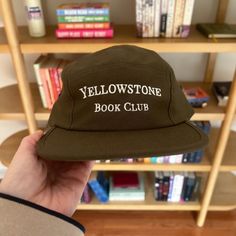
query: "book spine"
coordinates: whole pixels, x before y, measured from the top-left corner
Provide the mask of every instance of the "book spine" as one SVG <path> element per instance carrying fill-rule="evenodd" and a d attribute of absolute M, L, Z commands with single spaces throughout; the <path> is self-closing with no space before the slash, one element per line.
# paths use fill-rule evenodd
<path fill-rule="evenodd" d="M 50 74 L 49 68 L 45 68 L 44 73 L 45 71 L 45 77 L 49 90 L 49 94 L 51 102 L 51 106 L 49 108 L 51 109 L 55 101 L 55 99 L 53 91 L 53 87 L 51 79 Z"/>
<path fill-rule="evenodd" d="M 72 22 L 70 23 L 77 22 L 109 22 L 109 16 L 58 16 L 57 19 L 58 17 L 58 22 L 60 22 L 65 23 L 65 22 L 69 23 Z"/>
<path fill-rule="evenodd" d="M 154 37 L 159 37 L 160 35 L 160 22 L 161 6 L 161 0 L 156 0 L 154 5 L 155 9 L 154 24 Z"/>
<path fill-rule="evenodd" d="M 181 35 L 181 30 L 183 21 L 183 17 L 184 11 L 185 0 L 176 0 L 175 14 L 174 17 L 173 33 L 173 37 L 180 37 Z"/>
<path fill-rule="evenodd" d="M 108 22 L 103 22 L 99 23 L 59 23 L 58 25 L 58 29 L 109 29 L 110 27 L 110 23 Z"/>
<path fill-rule="evenodd" d="M 200 176 L 196 176 L 195 183 L 193 190 L 192 195 L 190 198 L 190 201 L 196 201 L 198 199 L 200 191 L 201 178 Z"/>
<path fill-rule="evenodd" d="M 173 26 L 174 22 L 174 16 L 175 8 L 176 0 L 169 0 L 168 3 L 167 17 L 167 21 L 166 30 L 165 37 L 172 37 Z"/>
<path fill-rule="evenodd" d="M 47 83 L 46 72 L 47 69 L 45 68 L 40 68 L 40 76 L 42 80 L 44 90 L 46 98 L 47 104 L 47 108 L 51 109 L 53 105 L 52 102 L 50 95 L 48 81 Z"/>
<path fill-rule="evenodd" d="M 191 198 L 193 193 L 195 182 L 195 176 L 194 176 L 190 178 L 189 177 L 186 185 L 186 189 L 184 197 L 184 201 L 190 201 Z"/>
<path fill-rule="evenodd" d="M 72 16 L 82 15 L 89 16 L 109 15 L 109 9 L 107 8 L 101 8 L 97 9 L 93 8 L 85 8 L 83 9 L 57 9 L 56 12 L 58 16 L 63 16 L 67 15 Z"/>
<path fill-rule="evenodd" d="M 142 19 L 143 21 L 142 16 L 142 0 L 136 0 L 136 25 L 137 35 L 138 37 L 142 37 L 142 23 L 143 25 Z"/>
<path fill-rule="evenodd" d="M 53 94 L 53 98 L 54 102 L 57 100 L 58 96 L 56 81 L 56 77 L 55 79 L 53 70 L 56 68 L 49 68 L 48 71 L 49 69 L 50 80 L 52 87 Z"/>
<path fill-rule="evenodd" d="M 164 174 L 163 183 L 163 188 L 162 199 L 163 201 L 167 201 L 169 192 L 170 177 L 169 176 L 165 176 Z"/>
<path fill-rule="evenodd" d="M 173 187 L 172 192 L 171 202 L 179 202 L 180 200 L 181 195 L 182 191 L 184 176 L 181 174 L 175 174 L 174 179 Z"/>
<path fill-rule="evenodd" d="M 142 0 L 142 7 L 143 17 L 142 32 L 142 37 L 148 37 L 148 28 L 147 15 L 147 11 L 146 0 Z"/>
<path fill-rule="evenodd" d="M 181 197 L 181 201 L 183 202 L 184 201 L 185 193 L 187 188 L 187 184 L 189 177 L 188 178 L 188 173 L 185 173 L 184 178 L 182 190 Z"/>
<path fill-rule="evenodd" d="M 160 35 L 164 37 L 165 35 L 167 22 L 167 18 L 168 4 L 168 0 L 162 0 L 161 3 L 161 10 L 160 25 Z"/>
<path fill-rule="evenodd" d="M 36 78 L 36 79 L 38 86 L 39 90 L 42 103 L 44 108 L 47 108 L 48 107 L 46 97 L 44 88 L 41 76 L 40 75 L 40 66 L 39 64 L 35 64 L 33 65 Z"/>
<path fill-rule="evenodd" d="M 194 5 L 195 0 L 186 0 L 183 19 L 183 24 L 182 28 L 181 37 L 184 38 L 188 36 L 190 32 L 190 28 L 193 11 Z"/>
<path fill-rule="evenodd" d="M 56 37 L 59 38 L 112 38 L 113 36 L 113 29 L 95 30 L 65 30 L 57 29 L 56 32 Z"/>
<path fill-rule="evenodd" d="M 170 176 L 169 191 L 167 201 L 171 201 L 173 188 L 174 177 L 173 172 L 171 172 Z"/>
<path fill-rule="evenodd" d="M 52 72 L 55 84 L 56 90 L 56 98 L 58 98 L 58 97 L 61 92 L 61 87 L 60 83 L 59 79 L 60 80 L 58 72 L 58 67 L 56 67 L 52 69 Z"/>
<path fill-rule="evenodd" d="M 93 191 L 97 198 L 100 202 L 104 203 L 108 202 L 109 198 L 108 199 L 108 194 L 106 192 L 99 183 L 96 179 L 93 179 L 89 181 L 89 185 Z"/>

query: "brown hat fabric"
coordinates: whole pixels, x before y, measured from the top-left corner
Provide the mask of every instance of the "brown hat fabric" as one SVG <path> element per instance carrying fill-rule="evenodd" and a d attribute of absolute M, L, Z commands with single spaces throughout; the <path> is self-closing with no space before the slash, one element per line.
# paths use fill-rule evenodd
<path fill-rule="evenodd" d="M 176 79 L 173 71 L 169 64 L 153 51 L 134 46 L 123 45 L 111 47 L 85 56 L 67 65 L 62 73 L 63 87 L 61 95 L 55 104 L 50 115 L 46 132 L 37 144 L 37 154 L 46 159 L 75 161 L 88 160 L 142 157 L 175 154 L 189 152 L 204 147 L 208 142 L 208 137 L 197 127 L 189 121 L 194 112 L 192 108 L 187 101 Z"/>

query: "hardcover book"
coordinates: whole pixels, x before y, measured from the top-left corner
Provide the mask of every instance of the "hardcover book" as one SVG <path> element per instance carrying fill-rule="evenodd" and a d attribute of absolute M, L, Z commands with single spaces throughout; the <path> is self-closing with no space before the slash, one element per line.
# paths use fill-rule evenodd
<path fill-rule="evenodd" d="M 56 32 L 56 37 L 60 39 L 71 38 L 112 38 L 114 33 L 112 28 L 108 29 L 93 29 L 95 30 L 89 29 L 80 29 L 82 30 L 76 29 L 71 30 L 57 29 Z"/>
<path fill-rule="evenodd" d="M 109 4 L 107 3 L 76 3 L 72 4 L 63 4 L 59 5 L 56 12 L 57 12 L 57 15 L 98 15 L 109 15 Z"/>
<path fill-rule="evenodd" d="M 82 22 L 109 22 L 110 20 L 109 16 L 85 16 L 78 15 L 74 16 L 58 16 L 57 18 L 59 23 L 65 23 Z"/>
<path fill-rule="evenodd" d="M 209 23 L 200 23 L 196 25 L 197 29 L 207 37 L 210 38 L 236 38 L 236 25 L 229 24 L 223 23 L 225 24 Z"/>

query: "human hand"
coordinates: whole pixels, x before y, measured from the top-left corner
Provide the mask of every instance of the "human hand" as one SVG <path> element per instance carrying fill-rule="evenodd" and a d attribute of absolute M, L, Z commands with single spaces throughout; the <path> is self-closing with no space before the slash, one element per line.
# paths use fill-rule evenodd
<path fill-rule="evenodd" d="M 0 192 L 27 200 L 42 206 L 69 216 L 71 216 L 75 210 L 78 203 L 81 197 L 91 171 L 93 165 L 93 161 L 81 162 L 75 162 L 49 161 L 42 159 L 36 155 L 35 146 L 37 142 L 43 134 L 41 130 L 24 138 L 21 143 L 13 159 L 5 176 L 0 185 Z"/>

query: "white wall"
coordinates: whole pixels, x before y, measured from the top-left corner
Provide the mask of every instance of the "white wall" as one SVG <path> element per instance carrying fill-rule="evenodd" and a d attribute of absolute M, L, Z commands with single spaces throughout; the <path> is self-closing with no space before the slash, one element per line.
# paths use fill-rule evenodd
<path fill-rule="evenodd" d="M 201 53 L 196 54 L 186 53 L 179 53 L 175 54 L 171 53 L 162 53 L 161 56 L 169 62 L 173 66 L 178 80 L 201 80 L 203 79 L 207 56 Z M 111 8 L 111 19 L 116 24 L 131 24 L 135 22 L 135 0 L 110 0 Z M 214 80 L 232 80 L 233 75 L 236 63 L 236 53 L 223 53 L 218 56 L 214 76 Z M 218 0 L 195 0 L 195 6 L 193 16 L 193 23 L 200 22 L 213 22 L 215 17 Z M 16 82 L 13 68 L 11 62 L 10 55 L 0 54 L 0 87 Z M 52 0 L 48 1 L 42 1 L 44 5 L 45 18 L 47 24 L 56 24 L 56 16 L 55 12 L 56 6 L 61 3 L 72 2 L 74 1 L 59 0 L 55 1 Z M 15 129 L 21 129 L 25 126 L 24 122 L 6 121 L 0 121 L 0 143 L 4 138 L 13 133 Z M 23 0 L 12 0 L 14 7 L 18 25 L 26 25 L 26 20 L 23 4 Z M 236 0 L 229 0 L 229 6 L 226 19 L 226 22 L 236 24 Z M 25 57 L 27 68 L 27 72 L 30 78 L 34 79 L 32 64 L 35 59 L 38 55 L 34 54 L 32 55 L 25 55 Z M 0 17 L 0 26 L 3 25 Z"/>

